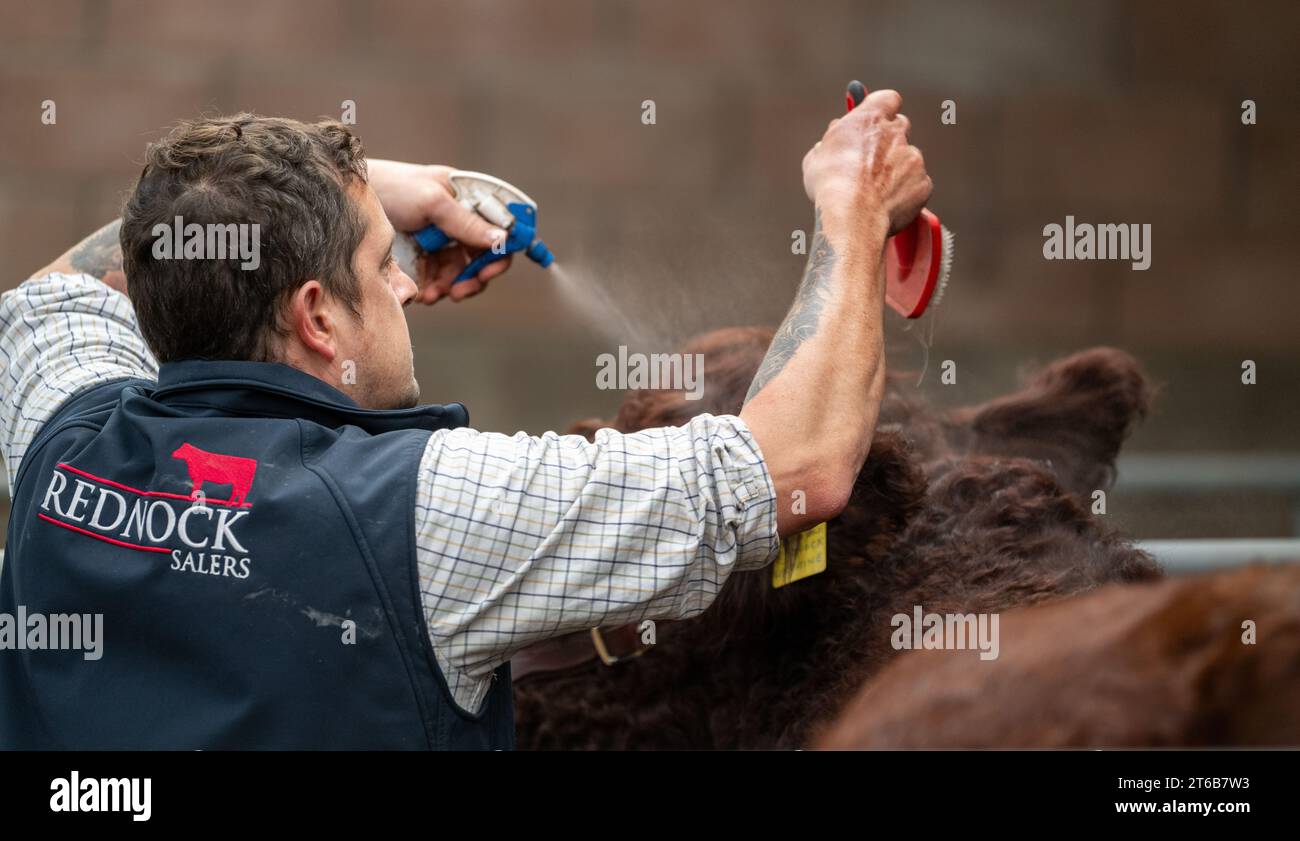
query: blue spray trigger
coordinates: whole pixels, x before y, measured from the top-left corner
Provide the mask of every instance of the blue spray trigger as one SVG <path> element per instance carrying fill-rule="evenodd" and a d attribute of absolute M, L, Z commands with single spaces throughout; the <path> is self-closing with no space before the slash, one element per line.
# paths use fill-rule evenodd
<path fill-rule="evenodd" d="M 412 234 L 420 246 L 426 252 L 435 252 L 440 250 L 453 240 L 435 225 L 430 225 Z"/>
<path fill-rule="evenodd" d="M 453 284 L 474 278 L 488 265 L 516 252 L 524 251 L 528 257 L 544 268 L 550 266 L 555 259 L 546 245 L 536 237 L 536 208 L 526 203 L 513 202 L 506 205 L 514 220 L 507 233 L 503 250 L 488 249 L 473 260 L 453 279 Z M 414 238 L 426 252 L 438 251 L 453 240 L 435 225 L 430 225 L 414 233 Z"/>

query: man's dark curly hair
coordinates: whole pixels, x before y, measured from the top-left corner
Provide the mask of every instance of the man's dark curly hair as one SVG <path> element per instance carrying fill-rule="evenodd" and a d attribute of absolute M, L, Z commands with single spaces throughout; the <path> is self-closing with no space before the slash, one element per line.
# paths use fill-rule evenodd
<path fill-rule="evenodd" d="M 129 291 L 143 334 L 160 363 L 184 358 L 274 361 L 286 328 L 281 319 L 284 303 L 302 283 L 314 278 L 359 316 L 360 290 L 351 259 L 366 231 L 363 216 L 347 191 L 355 179 L 367 180 L 364 152 L 359 140 L 338 121 L 306 122 L 246 114 L 182 121 L 163 139 L 148 146 L 144 169 L 124 209 L 120 238 Z M 178 215 L 188 224 L 259 224 L 259 266 L 245 270 L 236 254 L 223 259 L 159 259 L 154 256 L 155 225 L 172 225 Z"/>

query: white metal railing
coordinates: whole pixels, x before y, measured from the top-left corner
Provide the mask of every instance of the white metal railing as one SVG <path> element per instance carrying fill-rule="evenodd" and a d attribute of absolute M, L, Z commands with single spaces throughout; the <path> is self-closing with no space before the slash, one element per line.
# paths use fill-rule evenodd
<path fill-rule="evenodd" d="M 1119 460 L 1117 485 L 1126 489 L 1158 491 L 1181 494 L 1192 493 L 1210 493 L 1222 490 L 1268 490 L 1300 494 L 1300 453 L 1241 453 L 1179 452 L 1170 454 L 1148 453 L 1125 456 Z"/>
<path fill-rule="evenodd" d="M 1234 453 L 1199 452 L 1135 454 L 1121 458 L 1118 464 L 1117 490 L 1180 496 L 1205 495 L 1234 491 L 1260 491 L 1289 498 L 1291 505 L 1291 536 L 1300 537 L 1300 453 L 1287 452 Z"/>
<path fill-rule="evenodd" d="M 1189 539 L 1185 540 L 1160 540 L 1138 541 L 1137 546 L 1151 554 L 1168 573 L 1175 575 L 1188 574 L 1244 565 L 1254 562 L 1300 562 L 1300 539 Z"/>

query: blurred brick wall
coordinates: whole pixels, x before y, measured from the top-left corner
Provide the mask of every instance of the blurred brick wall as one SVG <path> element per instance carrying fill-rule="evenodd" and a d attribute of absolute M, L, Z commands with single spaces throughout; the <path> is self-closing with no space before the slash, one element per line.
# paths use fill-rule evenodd
<path fill-rule="evenodd" d="M 958 361 L 959 382 L 939 400 L 979 399 L 1012 384 L 1019 368 L 1095 343 L 1116 344 L 1139 355 L 1163 387 L 1161 404 L 1134 444 L 1145 449 L 1297 449 L 1298 304 L 1294 249 L 1300 167 L 1297 161 L 1300 3 L 982 2 L 935 0 L 925 3 L 568 0 L 422 3 L 397 0 L 230 0 L 214 4 L 151 0 L 4 2 L 0 2 L 0 260 L 7 288 L 116 213 L 147 141 L 180 116 L 245 109 L 304 118 L 339 115 L 342 100 L 355 100 L 359 132 L 373 156 L 440 162 L 492 172 L 520 185 L 541 202 L 541 231 L 564 264 L 599 278 L 664 344 L 715 325 L 780 320 L 802 267 L 789 248 L 791 231 L 811 222 L 798 171 L 801 156 L 842 108 L 841 88 L 849 77 L 899 89 L 937 186 L 932 205 L 957 234 L 957 267 L 929 357 Z M 619 396 L 594 389 L 594 355 L 617 345 L 563 307 L 546 272 L 522 264 L 478 301 L 412 314 L 418 369 L 427 400 L 466 400 L 480 428 L 539 431 L 611 409 Z M 1116 262 L 1047 263 L 1041 258 L 1042 227 L 1071 214 L 1081 221 L 1152 223 L 1153 264 L 1145 273 Z M 1240 385 L 1240 362 L 1259 362 L 1259 386 Z M 919 363 L 918 350 L 903 335 L 896 366 Z M 1240 101 L 1258 102 L 1259 124 L 1241 125 Z M 957 101 L 957 125 L 940 125 L 940 102 Z M 58 125 L 41 125 L 40 102 L 57 102 Z M 642 125 L 640 105 L 655 99 L 658 124 Z"/>

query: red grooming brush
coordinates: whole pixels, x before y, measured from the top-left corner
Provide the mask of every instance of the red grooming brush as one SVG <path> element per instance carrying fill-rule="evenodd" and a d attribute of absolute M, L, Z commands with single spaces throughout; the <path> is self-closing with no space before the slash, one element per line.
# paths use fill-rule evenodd
<path fill-rule="evenodd" d="M 886 302 L 895 310 L 908 319 L 919 318 L 931 302 L 939 304 L 950 277 L 954 241 L 952 233 L 941 225 L 939 218 L 929 210 L 923 208 L 914 223 L 891 238 L 886 247 Z M 846 102 L 849 112 L 866 97 L 865 85 L 854 80 L 847 87 Z"/>

